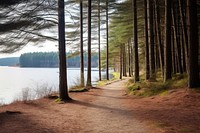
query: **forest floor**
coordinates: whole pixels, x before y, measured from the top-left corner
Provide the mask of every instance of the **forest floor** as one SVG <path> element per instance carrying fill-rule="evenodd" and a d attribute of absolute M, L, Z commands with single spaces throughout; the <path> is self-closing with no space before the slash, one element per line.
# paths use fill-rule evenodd
<path fill-rule="evenodd" d="M 126 89 L 124 83 L 126 83 L 128 79 L 120 81 L 104 86 L 98 89 L 93 89 L 87 92 L 77 93 L 70 93 L 70 95 L 73 99 L 73 101 L 60 104 L 56 103 L 55 100 L 44 98 L 26 103 L 20 102 L 16 102 L 9 105 L 0 106 L 0 133 L 73 133 L 81 133 L 85 132 L 90 133 L 159 133 L 200 133 L 200 94 L 199 92 L 186 89 L 178 89 L 171 91 L 167 96 L 156 96 L 143 98 L 131 96 L 126 94 Z"/>

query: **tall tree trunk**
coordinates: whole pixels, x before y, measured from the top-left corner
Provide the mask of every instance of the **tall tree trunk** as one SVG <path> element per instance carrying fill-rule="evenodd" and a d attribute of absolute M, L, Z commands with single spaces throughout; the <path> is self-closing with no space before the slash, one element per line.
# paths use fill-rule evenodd
<path fill-rule="evenodd" d="M 165 0 L 165 49 L 164 64 L 165 62 L 164 69 L 165 67 L 164 72 L 164 82 L 168 81 L 167 80 L 172 78 L 172 60 L 171 45 L 171 0 Z"/>
<path fill-rule="evenodd" d="M 106 45 L 107 43 L 106 52 L 106 79 L 109 80 L 109 50 L 108 37 L 108 0 L 106 0 Z"/>
<path fill-rule="evenodd" d="M 59 40 L 59 75 L 60 73 L 59 78 L 59 96 L 62 101 L 64 101 L 71 100 L 71 99 L 68 94 L 67 77 L 67 70 L 66 59 L 65 42 L 65 21 L 64 4 L 64 0 L 58 0 L 58 24 Z"/>
<path fill-rule="evenodd" d="M 101 42 L 100 36 L 101 38 L 100 31 L 100 18 L 101 20 L 100 13 L 100 0 L 98 0 L 98 52 L 99 56 L 98 54 L 99 58 L 98 60 L 99 70 L 99 79 L 101 82 L 101 47 L 100 46 L 102 45 L 100 44 Z"/>
<path fill-rule="evenodd" d="M 148 37 L 149 43 L 149 56 L 150 72 L 150 77 L 151 79 L 155 79 L 155 65 L 154 50 L 154 35 L 153 20 L 153 0 L 148 0 L 147 4 L 148 14 L 147 13 L 148 17 L 148 33 L 149 39 Z"/>
<path fill-rule="evenodd" d="M 123 47 L 121 43 L 120 46 L 120 79 L 122 79 L 122 73 L 123 69 L 122 71 L 123 67 Z"/>
<path fill-rule="evenodd" d="M 137 27 L 138 29 L 137 24 L 137 4 L 136 0 L 133 0 L 133 26 L 134 30 L 133 28 L 134 34 L 134 82 L 140 81 L 139 80 L 139 65 L 138 50 L 138 42 Z"/>
<path fill-rule="evenodd" d="M 131 72 L 131 76 L 133 76 L 133 71 L 134 69 L 133 64 L 134 66 L 133 59 L 133 49 L 132 40 L 131 39 L 129 40 L 130 46 L 130 63 L 131 67 L 130 65 Z"/>
<path fill-rule="evenodd" d="M 81 59 L 80 64 L 80 68 L 81 66 L 80 71 L 81 85 L 82 86 L 84 86 L 84 57 L 83 42 L 83 2 L 84 1 L 80 0 L 80 61 Z"/>
<path fill-rule="evenodd" d="M 186 18 L 184 14 L 184 10 L 183 3 L 184 2 L 186 1 L 178 0 L 179 4 L 179 9 L 181 21 L 183 32 L 184 47 L 185 54 L 184 52 L 185 57 L 184 57 L 186 61 L 187 63 L 188 61 L 188 36 L 186 24 L 186 19 L 184 18 Z M 186 71 L 188 71 L 188 67 L 186 62 Z"/>
<path fill-rule="evenodd" d="M 88 59 L 87 74 L 87 80 L 86 89 L 88 89 L 92 88 L 91 79 L 91 0 L 88 0 Z"/>
<path fill-rule="evenodd" d="M 172 20 L 174 32 L 173 31 L 174 35 L 173 34 L 174 38 L 174 41 L 175 45 L 174 43 L 175 47 L 174 45 L 175 49 L 174 48 L 175 52 L 175 53 L 177 61 L 178 68 L 178 72 L 183 73 L 181 62 L 181 58 L 180 43 L 179 45 L 180 42 L 178 38 L 178 32 L 177 23 L 175 15 L 176 15 L 175 8 L 176 10 L 175 5 L 175 3 L 174 3 L 172 8 L 171 9 L 172 13 L 171 11 L 172 15 Z"/>
<path fill-rule="evenodd" d="M 124 43 L 123 46 L 123 55 L 122 53 L 123 57 L 123 76 L 127 77 L 126 70 L 126 47 Z"/>
<path fill-rule="evenodd" d="M 145 9 L 144 13 L 145 25 L 144 29 L 145 35 L 145 69 L 146 73 L 145 78 L 147 81 L 150 77 L 150 73 L 149 62 L 149 51 L 148 36 L 148 26 L 147 11 L 147 0 L 144 0 L 144 9 Z"/>
<path fill-rule="evenodd" d="M 157 32 L 156 25 L 157 27 L 156 22 L 156 13 L 155 15 L 156 11 L 155 12 L 156 9 L 155 4 L 153 6 L 153 16 L 155 21 L 154 22 L 154 28 L 153 26 L 154 30 L 153 28 L 154 34 L 154 59 L 155 63 L 154 61 L 155 69 L 155 73 L 156 73 L 159 67 L 158 68 L 159 60 L 157 60 L 158 58 L 157 59 L 158 55 L 158 51 L 157 50 L 158 44 L 156 40 L 157 40 L 157 33 L 156 35 Z M 155 3 L 155 1 L 153 2 Z"/>
<path fill-rule="evenodd" d="M 182 43 L 182 37 L 181 39 L 182 34 L 181 36 L 182 33 L 179 31 L 181 31 L 180 28 L 181 30 L 180 23 L 180 16 L 181 15 L 177 14 L 177 19 L 176 17 L 177 23 L 177 32 L 178 42 L 177 46 L 178 54 L 178 60 L 180 65 L 179 68 L 180 66 L 179 71 L 181 74 L 185 71 L 184 70 L 182 62 L 182 45 L 181 47 Z M 178 9 L 176 9 L 176 14 L 178 11 Z"/>
<path fill-rule="evenodd" d="M 186 72 L 187 71 L 186 66 L 186 61 L 185 57 L 186 59 L 185 52 L 186 54 L 184 46 L 183 34 L 180 34 L 181 50 L 181 55 L 182 61 L 181 61 L 183 69 L 183 72 Z M 182 28 L 181 30 L 180 28 L 181 32 L 179 33 L 182 33 Z"/>
<path fill-rule="evenodd" d="M 174 45 L 175 40 L 174 36 L 172 35 L 174 35 L 174 31 L 171 31 L 171 48 L 172 62 L 172 71 L 174 75 L 176 72 L 176 61 L 175 48 L 175 43 Z"/>
<path fill-rule="evenodd" d="M 128 69 L 129 77 L 131 77 L 131 52 L 130 45 L 131 45 L 129 40 L 128 45 Z"/>
<path fill-rule="evenodd" d="M 198 48 L 199 50 L 198 41 L 198 25 L 197 8 L 197 0 L 187 0 L 187 6 L 188 24 L 188 31 L 189 51 L 188 68 L 188 87 L 191 88 L 199 87 L 200 86 L 199 75 L 198 56 Z"/>
<path fill-rule="evenodd" d="M 160 26 L 161 28 L 160 21 L 160 10 L 158 0 L 155 0 L 156 4 L 155 2 L 155 16 L 156 22 L 155 20 L 156 25 L 155 23 L 156 27 L 157 37 L 158 46 L 159 58 L 161 73 L 162 78 L 163 76 L 163 69 L 164 63 L 163 58 L 164 60 L 163 51 L 162 40 L 161 35 L 161 31 Z"/>

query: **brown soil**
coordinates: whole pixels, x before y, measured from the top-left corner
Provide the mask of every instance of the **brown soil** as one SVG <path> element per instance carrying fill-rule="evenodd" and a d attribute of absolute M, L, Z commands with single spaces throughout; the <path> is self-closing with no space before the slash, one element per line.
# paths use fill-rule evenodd
<path fill-rule="evenodd" d="M 200 93 L 186 89 L 179 89 L 171 91 L 167 96 L 158 96 L 146 98 L 140 98 L 126 95 L 124 84 L 127 80 L 116 82 L 99 89 L 93 89 L 88 92 L 76 93 L 70 93 L 70 95 L 73 99 L 73 101 L 67 103 L 59 104 L 50 99 L 45 98 L 33 101 L 28 103 L 18 102 L 0 107 L 0 133 L 73 133 L 81 133 L 85 132 L 92 133 L 165 133 L 200 133 Z"/>

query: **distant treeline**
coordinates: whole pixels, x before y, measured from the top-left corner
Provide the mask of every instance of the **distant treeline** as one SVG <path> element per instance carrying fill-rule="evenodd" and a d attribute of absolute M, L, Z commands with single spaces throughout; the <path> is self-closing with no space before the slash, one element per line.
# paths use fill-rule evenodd
<path fill-rule="evenodd" d="M 26 53 L 21 55 L 19 60 L 20 62 L 20 66 L 23 67 L 58 67 L 59 63 L 58 53 L 56 52 L 35 52 L 33 53 Z M 72 53 L 67 53 L 68 58 L 67 59 L 67 66 L 70 67 L 76 67 L 74 68 L 80 67 L 80 56 Z M 92 57 L 92 67 L 97 67 L 98 65 L 98 54 L 94 53 Z M 85 54 L 84 58 L 84 62 L 85 68 L 87 65 L 87 54 Z"/>
<path fill-rule="evenodd" d="M 19 65 L 19 57 L 10 57 L 8 58 L 1 58 L 0 61 L 0 66 L 15 66 Z"/>

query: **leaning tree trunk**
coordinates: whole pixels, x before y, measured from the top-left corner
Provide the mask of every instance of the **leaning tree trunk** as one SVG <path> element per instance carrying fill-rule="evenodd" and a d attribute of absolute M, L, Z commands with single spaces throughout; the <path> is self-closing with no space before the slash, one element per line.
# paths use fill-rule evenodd
<path fill-rule="evenodd" d="M 88 59 L 87 74 L 87 80 L 86 89 L 88 89 L 92 88 L 91 79 L 91 0 L 88 0 Z"/>
<path fill-rule="evenodd" d="M 165 49 L 164 53 L 165 51 L 164 60 L 164 82 L 168 81 L 167 80 L 172 78 L 172 60 L 171 45 L 171 0 L 165 0 Z"/>
<path fill-rule="evenodd" d="M 83 2 L 84 1 L 80 0 L 80 60 L 81 58 L 80 65 L 81 69 L 80 70 L 81 86 L 84 86 L 84 57 L 83 42 Z"/>
<path fill-rule="evenodd" d="M 66 58 L 65 41 L 65 22 L 64 5 L 64 0 L 58 0 L 58 23 L 59 45 L 59 75 L 60 73 L 59 78 L 59 96 L 62 101 L 64 101 L 71 100 L 71 99 L 68 94 L 67 77 L 67 71 Z"/>
<path fill-rule="evenodd" d="M 140 81 L 139 80 L 139 65 L 138 50 L 138 42 L 137 27 L 138 29 L 137 24 L 137 4 L 136 0 L 133 0 L 133 26 L 134 30 L 133 28 L 134 34 L 134 82 Z"/>
<path fill-rule="evenodd" d="M 188 31 L 189 51 L 188 68 L 188 87 L 191 88 L 199 87 L 200 85 L 199 76 L 198 59 L 198 26 L 197 9 L 197 0 L 187 0 L 187 6 L 188 24 Z"/>

